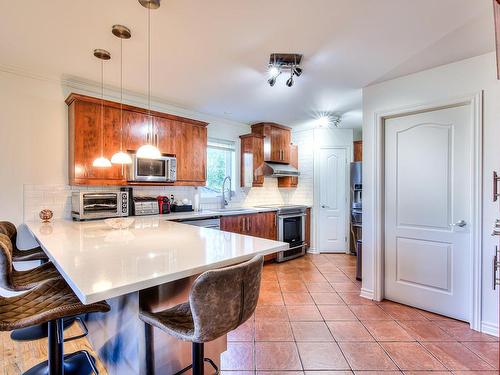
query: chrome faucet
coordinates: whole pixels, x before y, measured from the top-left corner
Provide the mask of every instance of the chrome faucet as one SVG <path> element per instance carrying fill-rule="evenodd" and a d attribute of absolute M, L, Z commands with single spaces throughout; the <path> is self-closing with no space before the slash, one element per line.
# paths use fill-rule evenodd
<path fill-rule="evenodd" d="M 228 205 L 228 201 L 232 200 L 231 199 L 231 178 L 230 176 L 226 176 L 223 181 L 222 187 L 221 204 L 220 208 L 223 209 Z M 227 180 L 229 180 L 229 194 L 228 199 L 226 199 L 225 194 L 225 185 Z"/>

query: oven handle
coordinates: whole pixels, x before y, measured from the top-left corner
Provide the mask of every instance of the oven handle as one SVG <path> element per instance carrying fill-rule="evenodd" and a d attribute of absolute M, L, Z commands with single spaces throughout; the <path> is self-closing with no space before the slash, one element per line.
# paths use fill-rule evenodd
<path fill-rule="evenodd" d="M 279 220 L 280 219 L 283 219 L 297 217 L 304 217 L 308 215 L 305 213 L 303 214 L 298 214 L 282 215 L 278 215 Z"/>

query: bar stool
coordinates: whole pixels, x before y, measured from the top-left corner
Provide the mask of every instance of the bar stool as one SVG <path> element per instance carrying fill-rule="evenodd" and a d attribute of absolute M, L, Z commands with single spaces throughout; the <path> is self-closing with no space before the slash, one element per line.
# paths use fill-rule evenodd
<path fill-rule="evenodd" d="M 105 301 L 87 305 L 81 303 L 68 285 L 61 279 L 51 279 L 41 283 L 37 286 L 21 295 L 10 297 L 0 297 L 0 331 L 11 331 L 15 329 L 23 328 L 48 322 L 48 360 L 37 365 L 27 371 L 23 375 L 88 375 L 93 372 L 98 375 L 94 359 L 86 350 L 64 355 L 63 318 L 87 313 L 102 312 L 107 312 L 111 309 Z"/>
<path fill-rule="evenodd" d="M 17 231 L 16 227 L 13 223 L 6 221 L 0 221 L 0 233 L 8 236 L 12 242 L 13 248 L 13 255 L 12 260 L 16 262 L 21 261 L 28 261 L 39 260 L 43 262 L 47 262 L 48 258 L 41 247 L 36 247 L 32 249 L 26 250 L 22 250 L 18 249 L 17 244 Z"/>
<path fill-rule="evenodd" d="M 155 327 L 179 339 L 192 342 L 192 364 L 178 372 L 174 375 L 182 374 L 192 368 L 192 375 L 204 375 L 204 362 L 210 363 L 218 375 L 219 370 L 212 360 L 204 357 L 204 343 L 218 338 L 235 329 L 249 319 L 254 312 L 258 301 L 263 263 L 263 257 L 259 255 L 248 261 L 237 265 L 205 272 L 196 279 L 192 286 L 189 297 L 189 301 L 160 312 L 150 312 L 141 310 L 139 314 L 140 319 L 146 323 L 146 337 L 148 337 L 148 325 Z M 152 361 L 152 352 L 146 351 L 146 364 L 149 374 L 154 374 L 154 365 Z"/>
<path fill-rule="evenodd" d="M 48 262 L 26 271 L 18 271 L 13 266 L 14 251 L 15 246 L 11 239 L 8 235 L 3 234 L 1 228 L 0 230 L 0 287 L 12 291 L 23 291 L 31 289 L 43 281 L 53 278 L 60 278 L 61 276 L 53 264 Z M 11 339 L 18 341 L 30 341 L 46 337 L 48 336 L 48 327 L 45 323 L 44 325 L 32 326 L 24 329 L 14 330 L 11 334 Z M 85 336 L 87 332 L 87 328 L 82 319 L 76 318 L 81 323 L 84 334 L 76 336 L 70 339 L 76 339 Z M 65 320 L 64 325 L 65 329 L 74 323 L 75 318 Z M 8 225 L 1 226 L 7 222 L 1 222 L 0 227 L 5 229 Z"/>

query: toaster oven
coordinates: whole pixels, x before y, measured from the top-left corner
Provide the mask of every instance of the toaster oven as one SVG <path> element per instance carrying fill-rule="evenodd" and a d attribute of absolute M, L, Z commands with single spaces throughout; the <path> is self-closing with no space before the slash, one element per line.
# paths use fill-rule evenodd
<path fill-rule="evenodd" d="M 103 219 L 108 218 L 128 216 L 129 208 L 128 191 L 111 190 L 109 191 L 88 191 L 72 192 L 72 219 L 80 221 L 80 220 Z"/>

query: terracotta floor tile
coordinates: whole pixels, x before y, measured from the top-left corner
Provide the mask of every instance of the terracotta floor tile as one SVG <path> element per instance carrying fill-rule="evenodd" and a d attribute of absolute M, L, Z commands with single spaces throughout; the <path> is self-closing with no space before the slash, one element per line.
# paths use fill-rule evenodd
<path fill-rule="evenodd" d="M 404 371 L 407 370 L 422 370 L 420 371 L 446 370 L 446 368 L 423 347 L 419 343 L 413 342 L 412 343 L 406 342 L 387 342 L 385 343 L 381 343 L 382 346 L 399 368 Z"/>
<path fill-rule="evenodd" d="M 258 320 L 255 324 L 255 341 L 294 341 L 294 339 L 291 328 L 289 322 L 281 321 L 268 321 Z"/>
<path fill-rule="evenodd" d="M 353 370 L 376 370 L 380 371 L 397 370 L 396 366 L 378 343 L 374 343 L 366 342 L 362 344 L 358 343 L 343 342 L 339 344 L 342 351 Z"/>
<path fill-rule="evenodd" d="M 227 350 L 221 354 L 221 370 L 254 370 L 254 348 L 253 343 L 241 342 L 227 342 Z"/>
<path fill-rule="evenodd" d="M 338 292 L 339 296 L 343 299 L 346 304 L 351 305 L 375 305 L 375 301 L 360 296 L 359 293 L 355 292 Z"/>
<path fill-rule="evenodd" d="M 373 337 L 359 321 L 328 321 L 327 324 L 330 330 L 336 341 L 340 342 L 345 341 L 351 341 L 355 342 L 366 341 L 374 341 Z"/>
<path fill-rule="evenodd" d="M 462 342 L 463 346 L 464 345 L 496 369 L 498 369 L 499 359 L 499 346 L 497 342 Z"/>
<path fill-rule="evenodd" d="M 314 293 L 310 293 L 314 301 L 317 305 L 332 304 L 338 304 L 342 305 L 346 304 L 344 302 L 337 293 L 333 292 L 329 293 L 320 293 L 312 292 Z"/>
<path fill-rule="evenodd" d="M 280 282 L 287 281 L 293 282 L 294 281 L 302 281 L 301 275 L 298 273 L 294 274 L 281 274 L 277 277 Z"/>
<path fill-rule="evenodd" d="M 301 275 L 302 280 L 306 282 L 325 282 L 326 280 L 320 272 L 315 273 L 317 272 L 312 273 L 310 272 L 306 272 Z"/>
<path fill-rule="evenodd" d="M 302 371 L 260 371 L 256 372 L 256 375 L 302 375 L 305 373 Z"/>
<path fill-rule="evenodd" d="M 350 278 L 340 271 L 337 271 L 340 273 L 323 273 L 323 275 L 326 279 L 328 281 L 331 283 L 350 283 L 352 282 Z"/>
<path fill-rule="evenodd" d="M 348 282 L 350 283 L 331 283 L 332 287 L 338 292 L 360 292 L 360 286 L 352 282 Z"/>
<path fill-rule="evenodd" d="M 223 375 L 253 375 L 256 373 L 253 371 L 233 371 L 227 370 L 225 371 L 221 371 L 220 374 Z"/>
<path fill-rule="evenodd" d="M 326 292 L 334 292 L 334 290 L 331 285 L 327 282 L 320 282 L 318 283 L 306 283 L 306 286 L 309 292 L 321 292 L 319 293 Z"/>
<path fill-rule="evenodd" d="M 277 281 L 268 281 L 262 280 L 261 283 L 261 292 L 279 292 L 281 291 L 279 282 Z"/>
<path fill-rule="evenodd" d="M 303 305 L 314 304 L 314 302 L 311 297 L 309 293 L 283 293 L 283 297 L 285 302 L 285 305 Z"/>
<path fill-rule="evenodd" d="M 392 318 L 382 310 L 379 306 L 373 305 L 351 305 L 349 307 L 354 314 L 355 314 L 358 319 L 362 320 L 392 320 Z"/>
<path fill-rule="evenodd" d="M 434 323 L 448 333 L 454 338 L 459 341 L 499 341 L 496 337 L 492 336 L 479 332 L 470 329 L 468 324 L 463 322 L 455 321 L 448 321 L 435 321 Z"/>
<path fill-rule="evenodd" d="M 455 341 L 451 336 L 434 323 L 430 321 L 403 321 L 399 324 L 418 341 Z"/>
<path fill-rule="evenodd" d="M 331 273 L 336 273 L 341 272 L 336 265 L 329 263 L 324 263 L 326 264 L 321 264 L 317 266 L 317 268 L 320 272 L 324 274 Z"/>
<path fill-rule="evenodd" d="M 267 305 L 258 305 L 255 311 L 255 320 L 278 321 L 287 321 L 288 317 L 287 312 L 285 306 Z"/>
<path fill-rule="evenodd" d="M 404 375 L 452 375 L 452 373 L 448 371 L 406 371 L 405 370 Z"/>
<path fill-rule="evenodd" d="M 496 370 L 491 371 L 485 370 L 487 371 L 453 371 L 452 374 L 455 375 L 498 375 L 498 371 Z"/>
<path fill-rule="evenodd" d="M 351 371 L 305 371 L 305 375 L 353 375 L 353 372 Z"/>
<path fill-rule="evenodd" d="M 324 319 L 334 321 L 343 320 L 341 321 L 350 320 L 357 320 L 356 316 L 352 312 L 347 306 L 341 305 L 319 305 L 318 307 Z"/>
<path fill-rule="evenodd" d="M 282 293 L 283 292 L 306 292 L 308 291 L 305 284 L 300 280 L 294 280 L 292 281 L 280 281 L 280 285 Z"/>
<path fill-rule="evenodd" d="M 264 291 L 260 293 L 258 303 L 260 305 L 284 305 L 282 294 L 279 292 L 270 292 Z"/>
<path fill-rule="evenodd" d="M 277 370 L 281 371 L 292 370 L 302 370 L 302 366 L 300 360 L 297 349 L 296 344 L 292 342 L 255 342 L 255 361 L 257 370 Z"/>
<path fill-rule="evenodd" d="M 450 370 L 492 370 L 493 368 L 466 347 L 458 342 L 441 342 L 437 343 L 422 343 L 426 348 Z"/>
<path fill-rule="evenodd" d="M 357 375 L 401 375 L 404 373 L 401 371 L 355 371 L 354 374 Z"/>
<path fill-rule="evenodd" d="M 377 341 L 415 341 L 415 339 L 395 321 L 379 320 L 367 320 L 362 323 L 373 336 Z"/>
<path fill-rule="evenodd" d="M 414 308 L 402 305 L 395 306 L 387 305 L 381 305 L 380 307 L 388 314 L 396 320 L 402 321 L 407 320 L 417 321 L 418 320 L 428 320 Z"/>
<path fill-rule="evenodd" d="M 250 319 L 241 325 L 236 329 L 228 333 L 227 338 L 228 341 L 253 341 L 254 339 L 254 319 Z"/>
<path fill-rule="evenodd" d="M 339 348 L 338 344 L 331 342 L 325 342 L 321 343 L 313 342 L 299 342 L 297 345 L 304 369 L 305 370 L 350 370 L 349 366 Z"/>
<path fill-rule="evenodd" d="M 292 329 L 295 341 L 299 342 L 304 341 L 315 342 L 334 341 L 333 337 L 330 332 L 325 322 L 291 322 Z"/>
<path fill-rule="evenodd" d="M 318 309 L 315 305 L 293 305 L 291 306 L 286 306 L 286 308 L 288 315 L 290 321 L 323 321 L 323 318 Z"/>
<path fill-rule="evenodd" d="M 440 315 L 430 312 L 418 309 L 417 310 L 418 312 L 429 320 L 434 321 L 444 320 L 447 321 L 456 321 L 456 320 L 451 318 Z"/>

